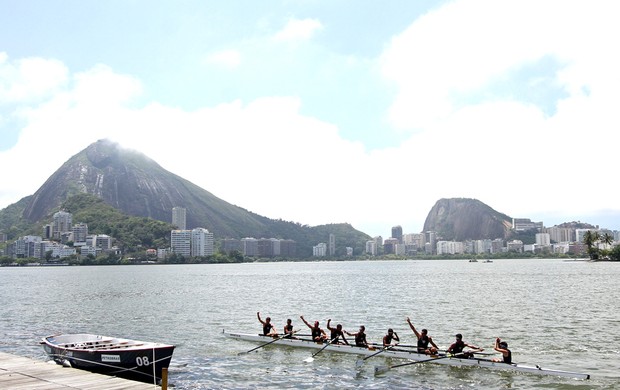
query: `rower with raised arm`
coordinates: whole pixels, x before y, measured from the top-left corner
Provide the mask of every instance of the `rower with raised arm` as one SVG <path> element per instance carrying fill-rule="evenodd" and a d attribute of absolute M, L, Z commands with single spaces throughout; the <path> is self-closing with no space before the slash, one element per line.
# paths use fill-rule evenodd
<path fill-rule="evenodd" d="M 311 336 L 313 341 L 318 342 L 322 342 L 326 340 L 327 340 L 327 336 L 324 330 L 320 328 L 319 323 L 319 321 L 315 321 L 313 326 L 307 321 L 304 318 L 301 314 L 300 318 L 311 330 Z"/>
<path fill-rule="evenodd" d="M 366 337 L 365 330 L 365 326 L 361 325 L 358 332 L 352 333 L 345 331 L 346 334 L 355 338 L 355 345 L 358 347 L 364 347 L 369 349 L 373 349 L 368 343 Z"/>
<path fill-rule="evenodd" d="M 260 312 L 257 312 L 257 317 L 259 321 L 262 325 L 263 327 L 263 331 L 262 335 L 267 336 L 271 336 L 276 337 L 278 336 L 277 332 L 275 328 L 271 322 L 271 318 L 269 317 L 265 317 L 267 318 L 263 321 L 260 316 Z"/>
<path fill-rule="evenodd" d="M 428 336 L 428 333 L 427 329 L 423 329 L 419 333 L 411 322 L 409 317 L 407 317 L 406 320 L 412 330 L 418 339 L 417 344 L 417 349 L 418 353 L 431 354 L 436 354 L 438 349 L 437 345 L 433 342 L 432 337 Z M 432 346 L 429 348 L 429 344 Z"/>
<path fill-rule="evenodd" d="M 500 338 L 496 338 L 494 350 L 498 352 L 502 353 L 502 359 L 496 358 L 492 359 L 492 361 L 497 362 L 501 362 L 509 364 L 513 363 L 512 362 L 512 357 L 511 352 L 508 348 L 508 343 L 504 341 L 503 342 Z"/>
<path fill-rule="evenodd" d="M 450 345 L 446 352 L 454 354 L 458 354 L 458 357 L 466 358 L 470 358 L 474 356 L 474 352 L 480 352 L 484 349 L 467 343 L 462 340 L 462 334 L 459 333 L 455 335 L 456 341 Z M 463 351 L 465 347 L 471 348 L 474 351 Z"/>
<path fill-rule="evenodd" d="M 395 341 L 400 342 L 399 336 L 398 336 L 396 332 L 394 332 L 392 328 L 389 328 L 386 335 L 383 338 L 383 346 L 386 347 L 394 346 L 398 344 L 399 343 L 391 344 L 394 339 Z"/>
<path fill-rule="evenodd" d="M 330 330 L 330 339 L 332 344 L 343 344 L 340 340 L 342 337 L 342 341 L 347 345 L 349 345 L 349 344 L 344 335 L 344 332 L 341 324 L 337 324 L 336 328 L 330 327 L 331 319 L 328 319 L 327 325 L 327 329 Z"/>

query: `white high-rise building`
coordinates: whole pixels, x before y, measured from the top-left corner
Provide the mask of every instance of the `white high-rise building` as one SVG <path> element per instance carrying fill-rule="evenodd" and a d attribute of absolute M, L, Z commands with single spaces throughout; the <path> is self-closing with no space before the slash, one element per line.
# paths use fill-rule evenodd
<path fill-rule="evenodd" d="M 72 228 L 72 214 L 68 212 L 62 211 L 58 211 L 53 215 L 52 232 L 52 238 L 60 239 L 61 233 L 66 232 L 70 232 Z"/>
<path fill-rule="evenodd" d="M 377 254 L 377 249 L 376 242 L 373 240 L 369 240 L 366 242 L 365 251 L 367 253 L 373 255 L 373 256 Z"/>
<path fill-rule="evenodd" d="M 579 242 L 583 242 L 584 237 L 587 231 L 591 231 L 593 233 L 598 232 L 598 229 L 576 229 L 575 231 L 576 237 L 576 241 Z"/>
<path fill-rule="evenodd" d="M 329 255 L 331 256 L 335 256 L 336 252 L 336 248 L 335 235 L 333 234 L 329 234 Z"/>
<path fill-rule="evenodd" d="M 535 237 L 536 239 L 536 245 L 545 247 L 550 246 L 550 234 L 548 233 L 537 233 Z"/>
<path fill-rule="evenodd" d="M 203 228 L 196 228 L 191 231 L 191 256 L 198 257 L 210 256 L 214 254 L 214 238 L 213 233 L 210 233 L 207 229 Z"/>
<path fill-rule="evenodd" d="M 181 207 L 173 207 L 172 212 L 172 224 L 176 226 L 179 230 L 186 230 L 186 209 Z"/>
<path fill-rule="evenodd" d="M 191 256 L 191 230 L 171 230 L 171 244 L 172 252 L 187 257 Z"/>
<path fill-rule="evenodd" d="M 95 247 L 100 248 L 105 251 L 111 249 L 112 247 L 112 237 L 109 236 L 104 234 L 100 234 L 102 235 L 96 235 L 96 242 Z"/>
<path fill-rule="evenodd" d="M 247 237 L 241 239 L 242 252 L 244 256 L 256 256 L 259 254 L 258 247 L 258 240 L 255 238 L 251 237 Z"/>
<path fill-rule="evenodd" d="M 551 227 L 546 229 L 549 234 L 552 241 L 558 243 L 575 241 L 575 234 L 574 229 L 570 228 Z"/>
<path fill-rule="evenodd" d="M 438 246 L 436 250 L 438 255 L 447 254 L 459 254 L 464 253 L 464 249 L 463 242 L 447 241 L 438 241 L 436 245 Z"/>
<path fill-rule="evenodd" d="M 73 238 L 74 246 L 81 246 L 86 245 L 86 239 L 88 235 L 88 227 L 86 223 L 81 223 L 74 225 L 72 229 L 73 233 Z"/>
<path fill-rule="evenodd" d="M 319 243 L 318 245 L 314 246 L 313 247 L 313 256 L 318 257 L 325 257 L 327 254 L 327 244 L 325 243 Z"/>

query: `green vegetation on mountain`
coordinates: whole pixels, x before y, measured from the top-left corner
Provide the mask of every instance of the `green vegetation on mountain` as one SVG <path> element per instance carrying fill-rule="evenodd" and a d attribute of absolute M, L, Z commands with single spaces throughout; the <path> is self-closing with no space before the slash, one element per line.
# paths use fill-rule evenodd
<path fill-rule="evenodd" d="M 90 234 L 105 234 L 115 238 L 117 246 L 125 253 L 130 253 L 144 250 L 150 248 L 166 248 L 170 246 L 170 231 L 174 228 L 171 224 L 149 218 L 129 216 L 110 206 L 95 196 L 87 194 L 79 194 L 71 197 L 62 204 L 61 208 L 73 214 L 73 222 L 78 223 L 87 223 Z"/>
<path fill-rule="evenodd" d="M 7 240 L 13 240 L 23 235 L 31 234 L 35 234 L 34 227 L 35 226 L 22 218 L 22 215 L 25 208 L 30 202 L 31 196 L 28 196 L 0 211 L 0 230 L 7 235 Z"/>

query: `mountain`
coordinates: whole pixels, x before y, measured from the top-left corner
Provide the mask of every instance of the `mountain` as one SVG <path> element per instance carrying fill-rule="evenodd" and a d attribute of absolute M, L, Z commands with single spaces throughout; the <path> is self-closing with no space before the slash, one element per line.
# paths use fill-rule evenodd
<path fill-rule="evenodd" d="M 512 222 L 512 218 L 493 209 L 479 200 L 464 198 L 454 198 L 446 199 L 444 198 L 437 201 L 427 216 L 424 225 L 424 231 L 436 231 L 443 240 L 450 240 L 459 241 L 481 239 L 509 238 Z"/>
<path fill-rule="evenodd" d="M 294 239 L 297 243 L 297 253 L 302 257 L 312 255 L 312 246 L 320 242 L 327 242 L 329 236 L 328 227 L 310 227 L 297 223 L 271 219 L 248 211 L 218 198 L 206 190 L 164 169 L 152 159 L 138 152 L 123 148 L 108 140 L 99 140 L 66 161 L 33 195 L 18 201 L 19 206 L 11 205 L 0 212 L 0 230 L 6 231 L 19 224 L 49 222 L 53 213 L 59 210 L 62 203 L 74 195 L 83 193 L 95 195 L 109 205 L 131 216 L 145 217 L 170 223 L 172 208 L 177 206 L 187 208 L 187 228 L 203 227 L 214 233 L 216 238 L 241 238 L 245 237 Z M 341 232 L 339 246 L 352 246 L 356 254 L 361 253 L 369 236 L 354 229 L 348 224 L 326 225 Z M 22 210 L 20 218 L 16 218 L 17 212 Z M 8 209 L 11 215 L 4 215 Z"/>

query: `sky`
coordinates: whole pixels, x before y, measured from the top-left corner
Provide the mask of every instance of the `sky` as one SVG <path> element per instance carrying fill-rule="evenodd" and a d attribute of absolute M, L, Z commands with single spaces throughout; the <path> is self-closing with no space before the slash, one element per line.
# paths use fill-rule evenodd
<path fill-rule="evenodd" d="M 0 0 L 0 210 L 35 192 L 66 160 L 104 137 L 150 157 L 166 169 L 194 183 L 223 200 L 264 216 L 311 225 L 346 223 L 372 236 L 390 237 L 392 226 L 401 225 L 404 233 L 419 233 L 432 206 L 441 198 L 474 198 L 513 218 L 529 218 L 548 226 L 570 221 L 588 222 L 608 229 L 620 229 L 620 188 L 615 182 L 620 124 L 620 56 L 618 50 L 620 3 L 616 1 L 465 0 L 447 1 L 298 0 L 232 1 L 64 0 L 60 1 Z"/>

